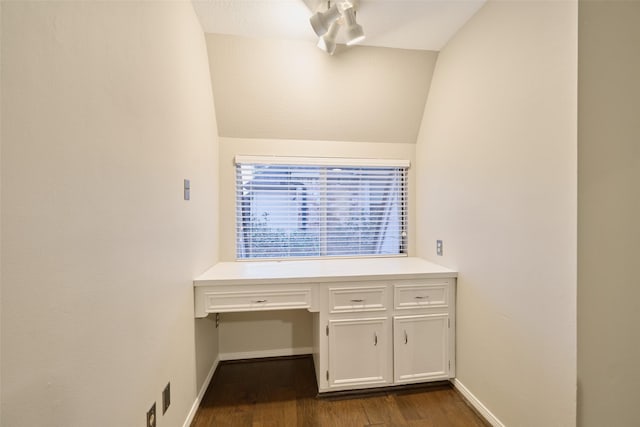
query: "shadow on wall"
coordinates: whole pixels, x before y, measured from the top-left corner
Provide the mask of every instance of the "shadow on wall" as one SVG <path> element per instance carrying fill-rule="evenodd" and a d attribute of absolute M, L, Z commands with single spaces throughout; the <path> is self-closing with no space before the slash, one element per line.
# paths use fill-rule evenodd
<path fill-rule="evenodd" d="M 218 358 L 218 330 L 215 323 L 215 314 L 213 314 L 201 319 L 194 319 L 195 350 L 196 386 L 196 394 L 199 393 Z"/>

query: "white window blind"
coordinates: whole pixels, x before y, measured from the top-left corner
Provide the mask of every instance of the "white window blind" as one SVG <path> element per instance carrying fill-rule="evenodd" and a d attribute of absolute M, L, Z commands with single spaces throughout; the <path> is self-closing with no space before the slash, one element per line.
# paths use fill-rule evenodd
<path fill-rule="evenodd" d="M 396 255 L 406 254 L 407 226 L 407 179 L 409 161 L 354 159 L 236 156 L 236 242 L 238 259 Z"/>

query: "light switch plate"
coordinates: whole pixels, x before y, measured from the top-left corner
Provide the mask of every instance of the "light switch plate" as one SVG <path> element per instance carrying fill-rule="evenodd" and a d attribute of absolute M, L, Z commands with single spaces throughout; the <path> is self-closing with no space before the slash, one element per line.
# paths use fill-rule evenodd
<path fill-rule="evenodd" d="M 443 254 L 443 244 L 442 240 L 437 240 L 436 243 L 436 250 L 437 256 L 442 256 Z"/>
<path fill-rule="evenodd" d="M 190 180 L 188 179 L 184 179 L 184 187 L 183 185 L 184 193 L 184 200 L 190 200 Z"/>

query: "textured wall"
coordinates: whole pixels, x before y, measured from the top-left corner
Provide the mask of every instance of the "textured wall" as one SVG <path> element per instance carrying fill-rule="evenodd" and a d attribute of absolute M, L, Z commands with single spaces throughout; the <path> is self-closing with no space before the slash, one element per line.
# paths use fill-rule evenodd
<path fill-rule="evenodd" d="M 459 270 L 457 322 L 457 377 L 504 425 L 524 427 L 575 425 L 576 375 L 576 262 L 577 2 L 488 2 L 439 54 L 416 151 L 418 200 L 417 254 Z M 435 256 L 435 239 L 443 239 L 444 257 Z"/>
<path fill-rule="evenodd" d="M 364 142 L 415 143 L 420 125 L 433 69 L 437 56 L 437 52 L 354 46 L 343 52 L 330 56 L 316 48 L 312 43 L 275 40 L 268 40 L 206 34 L 211 66 L 211 72 L 220 136 L 242 138 L 348 141 Z"/>
<path fill-rule="evenodd" d="M 204 36 L 189 2 L 2 2 L 2 151 L 2 426 L 144 426 L 146 412 L 155 400 L 160 405 L 161 390 L 171 380 L 172 403 L 167 413 L 158 417 L 158 427 L 182 426 L 196 397 L 198 387 L 216 355 L 213 342 L 194 345 L 195 335 L 215 335 L 208 320 L 194 322 L 192 279 L 217 259 L 217 134 Z M 182 200 L 183 178 L 191 178 L 192 200 Z"/>
<path fill-rule="evenodd" d="M 578 246 L 578 380 L 579 387 L 578 426 L 589 427 L 608 425 L 624 427 L 637 426 L 638 383 L 640 384 L 638 325 L 640 321 L 640 280 L 637 274 L 637 267 L 640 256 L 640 142 L 640 125 L 638 119 L 640 108 L 640 50 L 640 3 L 633 1 L 581 1 L 579 8 L 579 64 L 578 169 L 579 173 Z"/>

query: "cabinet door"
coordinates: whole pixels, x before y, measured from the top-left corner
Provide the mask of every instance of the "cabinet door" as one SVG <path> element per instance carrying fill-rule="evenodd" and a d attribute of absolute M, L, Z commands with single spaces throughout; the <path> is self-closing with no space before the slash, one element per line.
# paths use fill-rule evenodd
<path fill-rule="evenodd" d="M 387 318 L 367 318 L 361 319 L 329 320 L 329 369 L 328 373 L 329 387 L 338 387 L 373 384 L 382 385 L 389 382 L 390 354 L 390 339 L 389 322 Z"/>
<path fill-rule="evenodd" d="M 430 380 L 448 379 L 449 375 L 448 314 L 429 314 L 427 315 L 400 316 L 394 317 L 394 381 L 398 383 L 416 382 Z"/>

